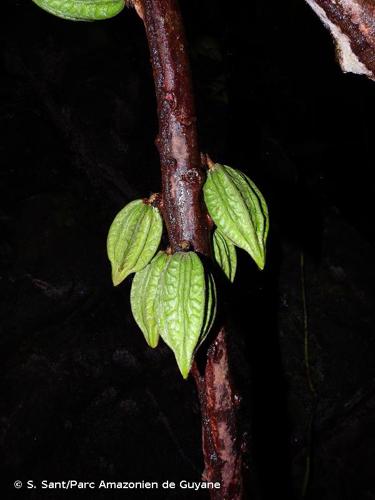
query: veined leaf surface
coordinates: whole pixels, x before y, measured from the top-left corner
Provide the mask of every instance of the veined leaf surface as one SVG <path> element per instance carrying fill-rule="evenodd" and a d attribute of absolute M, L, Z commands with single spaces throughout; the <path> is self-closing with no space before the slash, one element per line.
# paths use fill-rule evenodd
<path fill-rule="evenodd" d="M 227 238 L 223 234 L 220 230 L 216 228 L 213 235 L 213 246 L 214 256 L 216 261 L 227 277 L 232 283 L 235 277 L 237 264 L 237 257 L 235 245 Z"/>
<path fill-rule="evenodd" d="M 44 10 L 58 17 L 75 21 L 87 21 L 104 20 L 115 16 L 122 11 L 125 5 L 125 0 L 33 0 L 34 3 Z"/>
<path fill-rule="evenodd" d="M 223 234 L 237 246 L 247 251 L 261 270 L 265 267 L 265 248 L 269 225 L 267 205 L 260 191 L 250 179 L 243 173 L 228 166 L 215 164 L 208 172 L 206 181 L 203 188 L 205 202 L 211 217 L 216 225 Z"/>
<path fill-rule="evenodd" d="M 161 240 L 162 232 L 162 218 L 158 209 L 146 203 L 141 199 L 129 203 L 117 214 L 109 230 L 107 241 L 107 253 L 112 266 L 112 279 L 115 286 L 121 283 L 129 274 L 142 270 L 151 260 L 158 248 Z"/>
<path fill-rule="evenodd" d="M 174 352 L 178 366 L 184 378 L 188 376 L 196 349 L 207 335 L 212 324 L 214 315 L 212 311 L 216 297 L 212 288 L 212 283 L 208 283 L 203 265 L 198 255 L 191 252 L 177 252 L 171 256 L 161 278 L 157 300 L 157 318 L 160 335 L 166 343 Z"/>
<path fill-rule="evenodd" d="M 155 301 L 158 290 L 160 279 L 170 257 L 164 252 L 160 251 L 154 258 L 145 268 L 135 274 L 132 284 L 131 293 L 131 307 L 133 315 L 147 342 L 153 348 L 157 346 L 159 339 L 159 334 L 155 309 Z"/>
<path fill-rule="evenodd" d="M 203 327 L 199 342 L 195 350 L 195 352 L 198 348 L 204 341 L 208 335 L 214 323 L 216 315 L 217 305 L 217 294 L 215 282 L 213 276 L 211 272 L 206 272 L 206 286 L 205 309 L 205 318 Z"/>

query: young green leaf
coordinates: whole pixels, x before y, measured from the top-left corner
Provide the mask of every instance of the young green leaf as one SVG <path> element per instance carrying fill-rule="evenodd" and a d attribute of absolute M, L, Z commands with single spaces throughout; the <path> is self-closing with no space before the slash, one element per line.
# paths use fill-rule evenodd
<path fill-rule="evenodd" d="M 217 305 L 217 294 L 215 282 L 213 276 L 211 272 L 206 272 L 205 276 L 206 280 L 205 314 L 205 318 L 203 327 L 199 342 L 194 352 L 198 349 L 198 348 L 204 341 L 208 335 L 214 323 L 216 315 Z"/>
<path fill-rule="evenodd" d="M 159 340 L 159 334 L 156 317 L 155 306 L 155 300 L 157 293 L 161 276 L 167 264 L 169 257 L 165 252 L 161 251 L 154 258 L 145 268 L 135 274 L 132 284 L 131 293 L 131 307 L 133 315 L 146 340 L 150 347 L 156 347 Z"/>
<path fill-rule="evenodd" d="M 33 0 L 34 3 L 51 14 L 66 19 L 76 21 L 91 21 L 108 19 L 115 16 L 122 11 L 125 5 L 125 0 Z"/>
<path fill-rule="evenodd" d="M 208 172 L 206 181 L 204 185 L 204 198 L 210 215 L 216 225 L 224 235 L 237 246 L 247 251 L 261 270 L 265 267 L 265 248 L 269 225 L 267 205 L 261 193 L 252 181 L 243 173 L 225 165 L 215 164 Z"/>
<path fill-rule="evenodd" d="M 216 261 L 227 277 L 232 283 L 235 277 L 237 264 L 237 257 L 235 245 L 227 238 L 223 234 L 220 230 L 216 228 L 213 235 L 213 246 L 214 256 Z"/>
<path fill-rule="evenodd" d="M 159 291 L 157 295 L 156 309 L 159 332 L 164 341 L 174 352 L 178 366 L 184 378 L 188 376 L 192 363 L 195 351 L 207 335 L 212 325 L 215 313 L 216 303 L 216 295 L 212 281 L 208 282 L 204 268 L 198 255 L 193 252 L 177 252 L 171 256 L 160 280 Z"/>
<path fill-rule="evenodd" d="M 161 240 L 162 232 L 162 218 L 158 209 L 146 203 L 142 200 L 135 200 L 124 207 L 116 216 L 109 230 L 107 241 L 107 253 L 112 266 L 112 278 L 114 286 L 120 284 L 129 274 L 142 270 L 151 260 L 158 248 Z"/>

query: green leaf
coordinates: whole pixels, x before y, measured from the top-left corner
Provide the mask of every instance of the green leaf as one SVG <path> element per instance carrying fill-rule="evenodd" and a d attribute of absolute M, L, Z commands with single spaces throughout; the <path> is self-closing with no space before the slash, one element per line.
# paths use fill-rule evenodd
<path fill-rule="evenodd" d="M 115 16 L 122 11 L 125 5 L 125 0 L 33 0 L 34 3 L 51 14 L 66 19 L 76 21 L 91 21 L 108 19 Z"/>
<path fill-rule="evenodd" d="M 216 228 L 213 235 L 213 246 L 214 256 L 216 261 L 227 277 L 232 283 L 235 277 L 237 264 L 237 257 L 235 245 L 227 238 L 223 234 L 220 230 Z"/>
<path fill-rule="evenodd" d="M 197 348 L 202 344 L 208 335 L 214 323 L 216 315 L 217 305 L 217 294 L 215 282 L 213 276 L 211 272 L 206 272 L 206 292 L 205 315 L 205 319 L 202 331 L 199 342 L 195 351 L 196 352 Z"/>
<path fill-rule="evenodd" d="M 135 274 L 132 284 L 130 299 L 131 299 L 131 307 L 133 315 L 149 346 L 153 348 L 157 346 L 159 339 L 159 333 L 157 323 L 155 308 L 155 300 L 157 293 L 161 276 L 167 264 L 169 257 L 165 252 L 161 251 L 154 258 L 145 268 Z"/>
<path fill-rule="evenodd" d="M 269 223 L 267 205 L 260 191 L 250 179 L 243 173 L 228 166 L 215 164 L 208 172 L 206 181 L 203 188 L 205 202 L 210 215 L 216 225 L 226 238 L 230 240 L 237 246 L 248 252 L 261 270 L 265 266 L 265 249 Z"/>
<path fill-rule="evenodd" d="M 156 305 L 157 317 L 159 332 L 164 341 L 174 352 L 178 366 L 184 378 L 187 378 L 192 364 L 195 351 L 207 335 L 212 324 L 216 305 L 216 294 L 213 290 L 212 282 L 208 283 L 203 265 L 197 254 L 193 252 L 177 252 L 171 256 L 161 277 Z"/>
<path fill-rule="evenodd" d="M 151 260 L 158 248 L 161 240 L 162 232 L 162 218 L 158 209 L 146 203 L 142 200 L 135 200 L 124 207 L 116 216 L 109 230 L 107 241 L 107 253 L 112 266 L 112 279 L 115 286 L 121 283 L 129 274 L 142 270 Z"/>

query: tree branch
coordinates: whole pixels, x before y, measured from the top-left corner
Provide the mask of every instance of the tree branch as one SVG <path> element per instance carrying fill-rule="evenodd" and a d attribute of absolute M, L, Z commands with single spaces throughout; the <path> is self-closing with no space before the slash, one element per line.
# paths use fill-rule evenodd
<path fill-rule="evenodd" d="M 192 373 L 196 382 L 202 411 L 202 431 L 203 451 L 205 459 L 205 469 L 202 475 L 205 481 L 220 482 L 221 486 L 220 490 L 211 490 L 211 500 L 240 500 L 243 495 L 242 472 L 242 449 L 243 441 L 239 439 L 236 422 L 236 407 L 239 401 L 239 397 L 234 390 L 230 370 L 228 357 L 227 334 L 223 327 L 208 349 L 207 360 L 204 377 L 201 376 L 196 364 L 193 365 Z"/>
<path fill-rule="evenodd" d="M 320 18 L 324 24 L 330 31 L 336 43 L 337 54 L 341 67 L 344 72 L 349 72 L 365 75 L 371 79 L 375 80 L 375 4 L 374 0 L 306 0 Z"/>
<path fill-rule="evenodd" d="M 144 23 L 150 50 L 157 100 L 159 123 L 159 135 L 156 142 L 160 155 L 162 178 L 162 208 L 171 246 L 173 251 L 189 248 L 206 256 L 211 256 L 210 239 L 210 230 L 211 226 L 202 197 L 202 187 L 205 180 L 205 173 L 202 167 L 197 137 L 196 120 L 189 63 L 183 26 L 177 0 L 133 0 L 133 4 Z M 218 481 L 221 485 L 220 490 L 210 490 L 211 498 L 217 500 L 239 500 L 242 496 L 242 455 L 240 441 L 237 437 L 235 395 L 229 371 L 229 364 L 225 330 L 222 328 L 207 351 L 205 374 L 201 376 L 195 364 L 193 371 L 201 404 L 203 449 L 205 464 L 204 479 L 208 481 Z"/>
<path fill-rule="evenodd" d="M 150 50 L 158 106 L 159 128 L 159 135 L 156 142 L 160 154 L 162 177 L 163 207 L 165 220 L 172 249 L 178 250 L 188 242 L 192 249 L 205 255 L 210 255 L 208 223 L 207 215 L 202 200 L 202 188 L 205 177 L 201 164 L 197 138 L 196 120 L 191 81 L 190 70 L 182 21 L 176 0 L 139 0 L 138 4 L 141 8 Z"/>

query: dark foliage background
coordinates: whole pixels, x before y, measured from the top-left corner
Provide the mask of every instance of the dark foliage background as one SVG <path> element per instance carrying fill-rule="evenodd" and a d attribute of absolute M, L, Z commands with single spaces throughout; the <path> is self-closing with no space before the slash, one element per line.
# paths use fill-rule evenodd
<path fill-rule="evenodd" d="M 163 345 L 155 350 L 148 349 L 132 318 L 129 305 L 129 283 L 113 290 L 105 250 L 106 232 L 115 214 L 128 200 L 159 190 L 158 158 L 153 143 L 156 127 L 154 94 L 143 27 L 133 12 L 126 11 L 114 20 L 92 24 L 74 24 L 48 16 L 29 1 L 2 1 L 0 22 L 1 56 L 0 94 L 1 174 L 0 216 L 1 314 L 1 418 L 2 498 L 54 499 L 67 496 L 57 491 L 14 491 L 14 480 L 198 480 L 202 470 L 199 409 L 193 383 L 181 381 L 170 351 Z M 317 500 L 375 500 L 375 430 L 374 299 L 373 149 L 374 83 L 339 71 L 329 35 L 302 0 L 283 2 L 230 2 L 182 0 L 193 64 L 202 149 L 218 160 L 247 171 L 265 193 L 271 209 L 272 227 L 267 271 L 258 274 L 247 257 L 241 254 L 238 278 L 224 301 L 232 316 L 232 361 L 242 395 L 241 428 L 248 435 L 247 488 L 251 499 L 302 498 L 303 481 L 309 471 L 306 498 Z M 207 498 L 204 494 L 182 491 L 122 492 L 71 492 L 68 498 Z M 317 395 L 310 392 L 305 370 L 301 255 L 304 263 L 311 372 Z"/>

